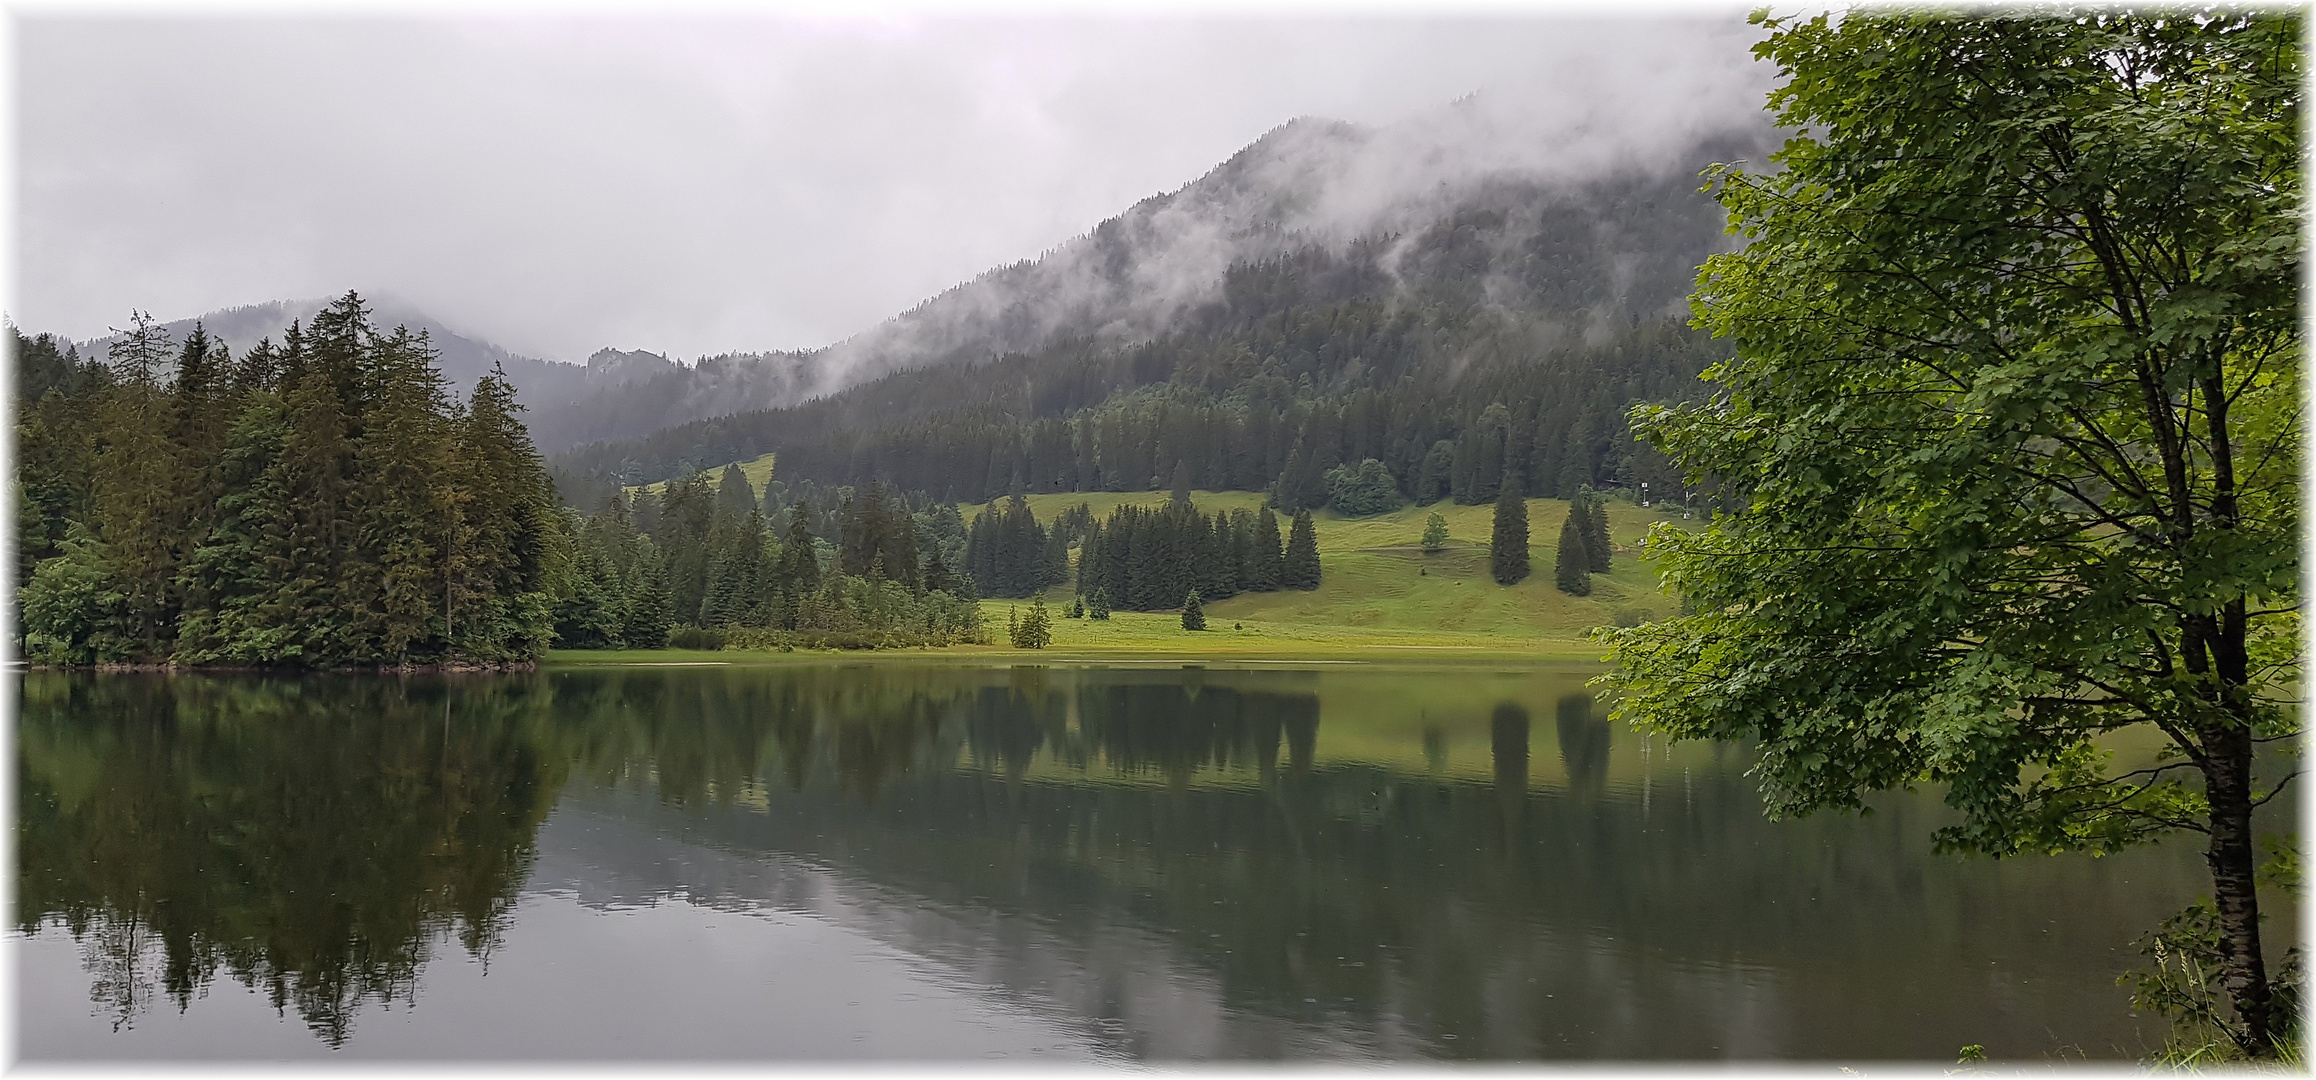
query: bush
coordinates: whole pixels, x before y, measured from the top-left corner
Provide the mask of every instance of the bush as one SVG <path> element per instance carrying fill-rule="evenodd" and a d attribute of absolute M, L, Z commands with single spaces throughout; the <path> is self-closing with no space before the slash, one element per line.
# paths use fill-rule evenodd
<path fill-rule="evenodd" d="M 1427 553 L 1436 552 L 1443 550 L 1449 538 L 1447 523 L 1443 515 L 1436 510 L 1428 515 L 1421 543 L 1423 548 Z"/>
<path fill-rule="evenodd" d="M 677 649 L 706 650 L 720 650 L 724 648 L 726 637 L 723 631 L 686 626 L 675 630 L 668 638 L 669 647 Z"/>
<path fill-rule="evenodd" d="M 1328 493 L 1328 505 L 1338 513 L 1354 517 L 1380 514 L 1397 508 L 1401 502 L 1401 497 L 1396 483 L 1387 468 L 1376 459 L 1368 458 L 1356 466 L 1341 465 L 1326 471 L 1324 480 Z"/>

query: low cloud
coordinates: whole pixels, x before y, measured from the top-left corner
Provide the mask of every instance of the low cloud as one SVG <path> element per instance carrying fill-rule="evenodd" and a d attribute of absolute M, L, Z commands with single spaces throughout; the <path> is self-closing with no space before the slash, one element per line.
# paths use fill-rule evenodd
<path fill-rule="evenodd" d="M 1746 51 L 1753 34 L 1734 10 L 1718 17 L 1637 21 L 1188 19 L 1035 20 L 84 18 L 21 15 L 18 21 L 18 275 L 8 311 L 25 328 L 91 338 L 139 307 L 168 319 L 235 305 L 360 289 L 396 295 L 448 325 L 521 353 L 577 360 L 605 345 L 685 356 L 816 347 L 851 337 L 977 273 L 1044 250 L 1053 259 L 1094 224 L 1153 192 L 1174 190 L 1291 116 L 1334 117 L 1360 124 L 1366 142 L 1277 162 L 1312 173 L 1289 217 L 1313 234 L 1354 232 L 1421 206 L 1415 195 L 1505 170 L 1570 175 L 1674 151 L 1691 132 L 1757 112 L 1768 80 Z M 1131 272 L 1159 310 L 1195 297 L 1245 243 L 1228 221 L 1182 210 L 1148 220 L 1160 239 Z"/>

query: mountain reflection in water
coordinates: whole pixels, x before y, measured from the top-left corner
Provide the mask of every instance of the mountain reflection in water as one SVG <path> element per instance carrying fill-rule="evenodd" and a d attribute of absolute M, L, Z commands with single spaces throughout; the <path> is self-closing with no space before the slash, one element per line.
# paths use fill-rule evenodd
<path fill-rule="evenodd" d="M 273 1055 L 215 1034 L 265 1006 L 312 1031 L 277 1053 L 479 1057 L 1050 1056 L 1151 1058 L 1949 1058 L 1966 1042 L 2006 1055 L 2128 1056 L 2161 1034 L 2132 1016 L 2114 977 L 2132 964 L 2127 942 L 2196 894 L 2201 866 L 2185 843 L 2103 859 L 1970 860 L 1931 856 L 1926 837 L 1944 813 L 1929 796 L 1888 797 L 1870 818 L 1766 822 L 1735 748 L 1654 743 L 1608 724 L 1575 671 L 1005 669 L 886 663 L 839 666 L 583 669 L 514 676 L 423 678 L 23 675 L 20 680 L 16 941 L 27 1057 Z M 859 988 L 821 1017 L 811 996 L 848 978 Z M 694 945 L 627 948 L 658 932 Z"/>

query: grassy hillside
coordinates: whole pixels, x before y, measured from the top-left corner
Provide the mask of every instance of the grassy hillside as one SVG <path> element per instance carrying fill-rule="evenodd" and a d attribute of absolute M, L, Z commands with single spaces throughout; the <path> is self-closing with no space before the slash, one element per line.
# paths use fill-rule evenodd
<path fill-rule="evenodd" d="M 1440 644 L 1469 637 L 1531 637 L 1574 641 L 1592 626 L 1614 624 L 1619 614 L 1657 617 L 1671 614 L 1677 603 L 1657 589 L 1654 575 L 1638 561 L 1636 543 L 1654 520 L 1679 520 L 1678 507 L 1665 512 L 1615 500 L 1608 503 L 1611 538 L 1616 545 L 1613 574 L 1593 576 L 1593 594 L 1579 598 L 1559 593 L 1551 584 L 1558 534 L 1569 504 L 1557 499 L 1529 499 L 1531 577 L 1514 587 L 1497 586 L 1488 575 L 1487 548 L 1493 505 L 1408 507 L 1383 515 L 1350 520 L 1325 510 L 1313 514 L 1324 574 L 1320 589 L 1242 595 L 1206 605 L 1211 633 L 1229 631 L 1233 622 L 1284 629 L 1326 627 L 1436 635 Z M 1033 511 L 1042 522 L 1083 501 L 1100 518 L 1121 504 L 1160 505 L 1171 497 L 1165 492 L 1028 495 Z M 1193 502 L 1204 511 L 1260 506 L 1259 492 L 1193 492 Z M 1426 517 L 1436 509 L 1449 523 L 1450 547 L 1437 554 L 1424 554 L 1419 545 Z M 1099 641 L 1125 632 L 1057 618 L 1056 647 L 1064 647 L 1080 636 Z M 1049 605 L 1066 606 L 1073 589 L 1062 585 L 1045 594 Z M 1009 601 L 987 601 L 984 607 L 1001 629 Z M 1173 634 L 1188 634 L 1164 616 Z M 979 508 L 961 508 L 970 520 Z"/>
<path fill-rule="evenodd" d="M 756 458 L 738 463 L 743 474 L 750 484 L 754 494 L 760 498 L 766 482 L 773 476 L 776 454 L 766 453 Z M 626 490 L 631 494 L 643 492 L 658 494 L 666 488 L 666 480 L 648 484 L 629 486 Z M 707 471 L 713 486 L 719 486 L 724 466 L 720 465 Z"/>

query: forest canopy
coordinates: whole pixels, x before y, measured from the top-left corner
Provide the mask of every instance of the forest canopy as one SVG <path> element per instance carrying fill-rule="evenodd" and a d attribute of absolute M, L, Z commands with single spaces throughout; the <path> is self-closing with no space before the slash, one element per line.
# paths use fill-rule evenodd
<path fill-rule="evenodd" d="M 13 331 L 19 394 L 17 498 L 21 633 L 28 657 L 45 662 L 340 666 L 528 662 L 548 644 L 549 580 L 556 572 L 554 492 L 504 377 L 486 375 L 464 403 L 449 399 L 426 336 L 376 328 L 362 299 L 350 292 L 301 325 L 236 357 L 197 327 L 179 344 L 140 313 L 100 362 Z"/>

